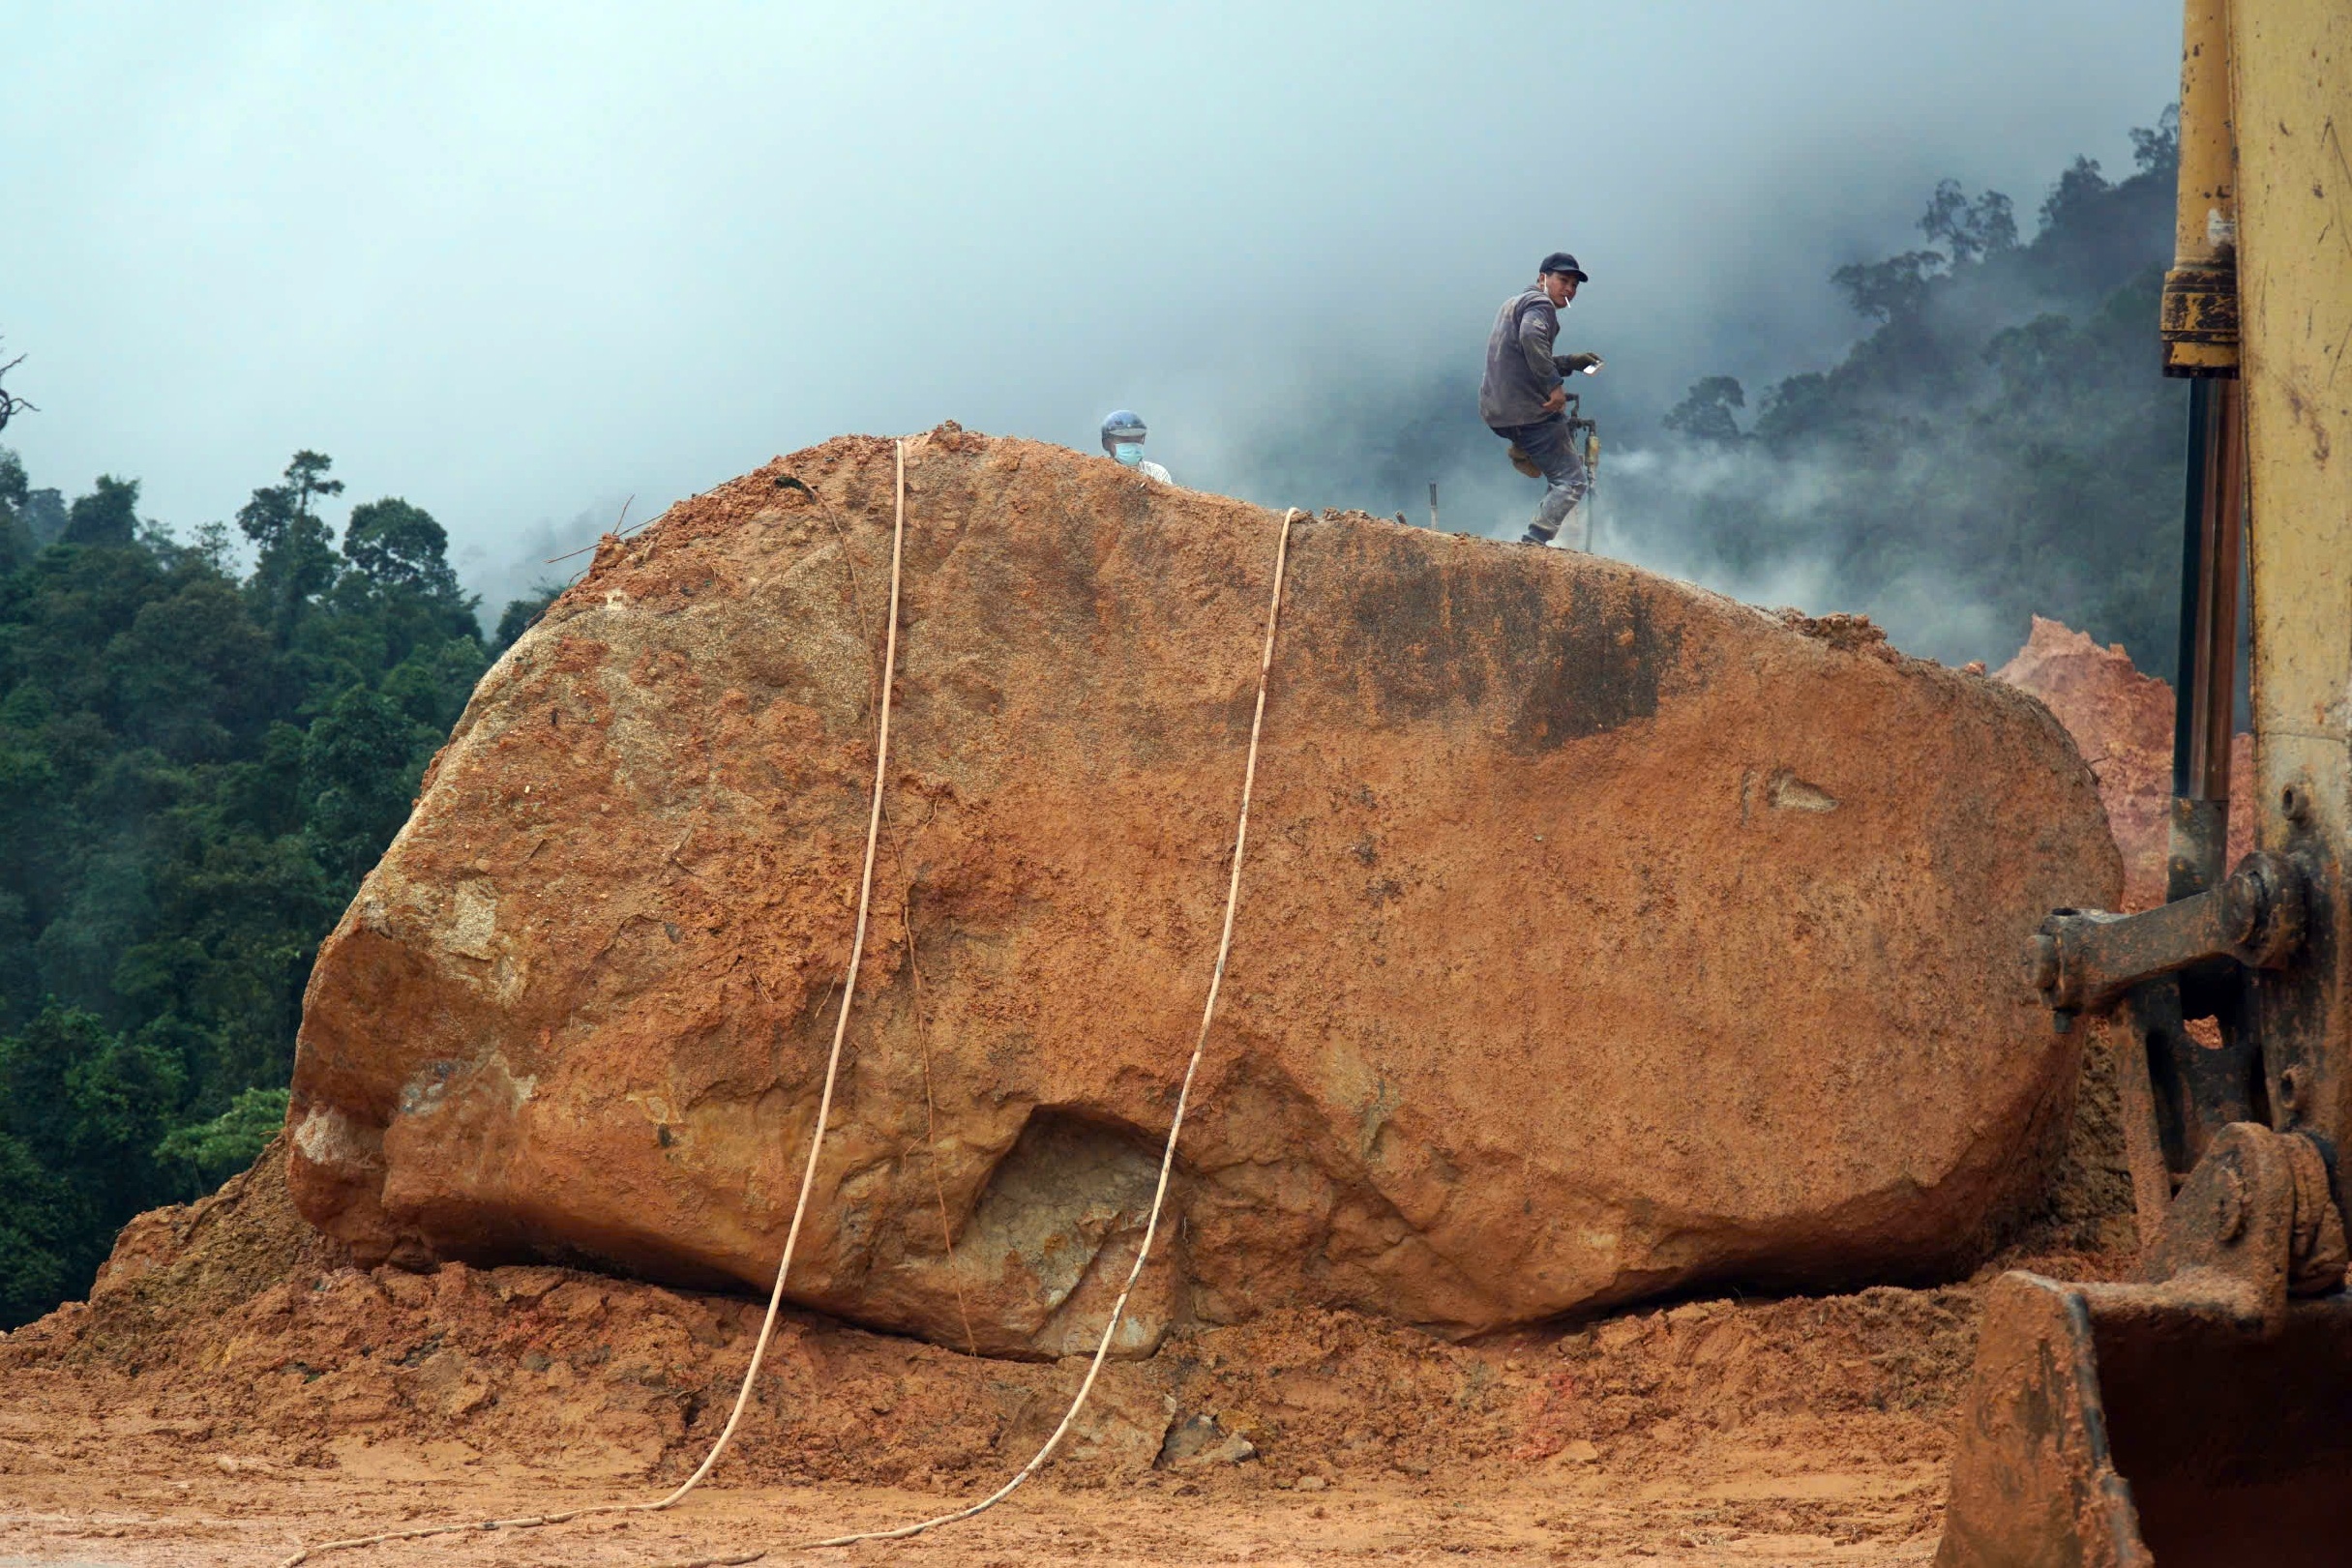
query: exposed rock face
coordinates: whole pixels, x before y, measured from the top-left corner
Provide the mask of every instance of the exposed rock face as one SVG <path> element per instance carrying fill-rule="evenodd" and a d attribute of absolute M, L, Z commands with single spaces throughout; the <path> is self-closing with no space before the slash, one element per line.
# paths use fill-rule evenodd
<path fill-rule="evenodd" d="M 1226 1322 L 1279 1304 L 1342 1304 L 1459 1334 L 1718 1280 L 1830 1287 L 1965 1267 L 1994 1219 L 2033 1197 L 2071 1098 L 2079 1042 L 2056 1036 L 2019 979 L 2018 944 L 2050 906 L 2112 902 L 2121 876 L 2091 776 L 2045 709 L 1997 682 L 1899 657 L 1865 623 L 1784 621 L 1612 562 L 1348 518 L 1296 525 L 1234 958 L 1180 1159 L 1177 1213 L 1121 1346 L 1144 1350 L 1180 1315 Z M 601 549 L 593 570 L 484 680 L 401 835 L 319 956 L 296 1064 L 289 1179 L 303 1212 L 366 1257 L 592 1258 L 669 1279 L 768 1282 L 789 1216 L 851 933 L 890 548 L 891 443 L 847 437 L 768 465 Z M 987 1353 L 1049 1356 L 1089 1346 L 1130 1260 L 1217 941 L 1277 520 L 1252 505 L 1158 487 L 1099 459 L 944 428 L 910 445 L 906 590 L 884 847 L 845 1078 L 789 1293 L 798 1302 Z"/>
<path fill-rule="evenodd" d="M 2147 909 L 2164 902 L 2169 843 L 2175 702 L 2171 688 L 2159 679 L 2139 673 L 2120 644 L 2101 649 L 2087 635 L 2036 615 L 2027 643 L 1994 676 L 2041 699 L 2066 726 L 2099 782 L 2100 795 L 2125 866 L 2124 909 Z M 2227 856 L 2232 865 L 2251 847 L 2251 797 L 2240 789 L 2231 800 Z M 2233 743 L 2232 781 L 2251 784 L 2251 735 L 2239 733 Z"/>

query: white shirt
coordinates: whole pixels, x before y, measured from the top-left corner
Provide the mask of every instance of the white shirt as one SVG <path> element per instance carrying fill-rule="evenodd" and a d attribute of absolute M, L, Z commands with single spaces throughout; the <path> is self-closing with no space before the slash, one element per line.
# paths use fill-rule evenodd
<path fill-rule="evenodd" d="M 1148 459 L 1142 459 L 1134 466 L 1147 478 L 1162 484 L 1173 484 L 1172 476 L 1167 468 Z"/>

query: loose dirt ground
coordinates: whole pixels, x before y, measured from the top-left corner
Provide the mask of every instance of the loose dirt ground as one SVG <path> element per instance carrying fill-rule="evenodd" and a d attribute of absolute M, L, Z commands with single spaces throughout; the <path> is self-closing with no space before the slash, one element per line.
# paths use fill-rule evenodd
<path fill-rule="evenodd" d="M 1739 1450 L 1649 1481 L 1600 1470 L 1486 1485 L 1344 1479 L 1325 1493 L 1282 1493 L 1245 1483 L 1201 1484 L 1155 1475 L 1131 1488 L 1092 1491 L 1043 1484 L 995 1513 L 922 1542 L 822 1553 L 775 1553 L 773 1561 L 904 1562 L 948 1568 L 1036 1562 L 1112 1561 L 1144 1564 L 1409 1562 L 1869 1564 L 1926 1562 L 1943 1483 L 1939 1464 L 1863 1462 L 1838 1471 L 1795 1469 L 1788 1455 Z M 0 1522 L 0 1564 L 262 1564 L 279 1560 L 302 1541 L 348 1531 L 597 1501 L 610 1494 L 556 1472 L 478 1464 L 453 1469 L 447 1458 L 412 1449 L 331 1472 L 223 1473 L 211 1453 L 165 1439 L 99 1432 L 66 1453 L 75 1473 L 8 1477 Z M 537 1532 L 461 1535 L 321 1559 L 353 1564 L 643 1564 L 746 1550 L 785 1536 L 900 1522 L 938 1508 L 932 1491 L 830 1485 L 774 1488 L 721 1485 L 665 1517 L 582 1522 Z"/>
<path fill-rule="evenodd" d="M 1772 1303 L 1695 1302 L 1570 1334 L 1459 1347 L 1350 1317 L 1317 1317 L 1206 1334 L 1142 1365 L 1118 1367 L 1063 1463 L 996 1514 L 912 1547 L 861 1549 L 852 1561 L 903 1552 L 929 1563 L 1474 1560 L 1615 1563 L 1654 1558 L 1796 1563 L 1924 1561 L 1941 1500 L 1947 1428 L 1974 1339 L 1975 1291 L 1957 1287 Z M 559 1271 L 483 1270 L 456 1283 L 341 1271 L 185 1334 L 168 1364 L 134 1368 L 72 1351 L 9 1370 L 0 1431 L 0 1560 L 266 1564 L 319 1537 L 657 1495 L 700 1457 L 747 1351 L 752 1306 L 570 1275 L 531 1306 L 501 1289 Z M 342 1560 L 534 1563 L 660 1562 L 916 1518 L 989 1488 L 1032 1449 L 1076 1376 L 1077 1365 L 1007 1366 L 805 1319 L 789 1323 L 722 1482 L 670 1515 L 406 1544 Z M 1169 1463 L 1162 1435 L 1203 1415 L 1258 1449 L 1252 1458 Z M 411 1314 L 386 1287 L 441 1286 Z"/>
<path fill-rule="evenodd" d="M 950 1568 L 1038 1562 L 1921 1563 L 1932 1554 L 1952 1422 L 1973 1351 L 1979 1292 L 1994 1264 L 1964 1285 L 1816 1298 L 1703 1300 L 1462 1346 L 1348 1313 L 1279 1313 L 1239 1327 L 1177 1333 L 1150 1361 L 1112 1365 L 1090 1413 L 1046 1476 L 995 1514 L 912 1544 L 819 1554 L 830 1560 L 905 1559 Z M 0 1563 L 265 1565 L 324 1537 L 658 1495 L 693 1467 L 722 1422 L 757 1329 L 758 1303 L 548 1267 L 367 1271 L 352 1267 L 294 1216 L 274 1159 L 210 1199 L 134 1221 L 93 1297 L 0 1340 Z M 1057 1418 L 1081 1364 L 997 1362 L 802 1315 L 786 1319 L 738 1440 L 712 1486 L 670 1514 L 424 1541 L 324 1559 L 338 1563 L 662 1564 L 915 1518 L 986 1492 L 1024 1460 Z M 2004 1259 L 2080 1276 L 2114 1272 L 2123 1255 L 2078 1249 L 2117 1235 L 2104 1157 L 2080 1141 L 2059 1204 Z"/>

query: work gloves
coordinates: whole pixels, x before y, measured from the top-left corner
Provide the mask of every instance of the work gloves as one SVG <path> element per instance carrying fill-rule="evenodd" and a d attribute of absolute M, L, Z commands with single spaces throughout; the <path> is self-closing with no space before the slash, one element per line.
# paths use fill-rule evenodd
<path fill-rule="evenodd" d="M 1596 369 L 1603 363 L 1600 355 L 1589 352 L 1581 352 L 1554 357 L 1554 366 L 1562 375 L 1566 376 Z"/>

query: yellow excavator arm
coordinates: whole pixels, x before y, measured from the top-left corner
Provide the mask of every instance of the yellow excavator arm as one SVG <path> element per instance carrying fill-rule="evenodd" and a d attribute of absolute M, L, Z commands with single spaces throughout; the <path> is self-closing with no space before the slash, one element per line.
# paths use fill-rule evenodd
<path fill-rule="evenodd" d="M 2166 372 L 2191 378 L 2191 425 L 2173 841 L 2167 905 L 2139 915 L 2056 910 L 2027 944 L 2028 972 L 2065 1028 L 2101 1015 L 2119 1034 L 2119 1073 L 2144 1248 L 2134 1284 L 2075 1284 L 2012 1272 L 1992 1287 L 1955 1457 L 1939 1568 L 2138 1568 L 2246 1563 L 2278 1568 L 2352 1562 L 2352 1297 L 2345 1294 L 2347 1178 L 2352 1172 L 2352 0 L 2188 0 L 2185 15 L 2179 223 L 2159 325 Z M 2241 547 L 2250 575 L 2256 849 L 2222 876 Z M 2183 1021 L 2212 1017 L 2221 1029 L 2218 1050 L 2191 1040 Z"/>

